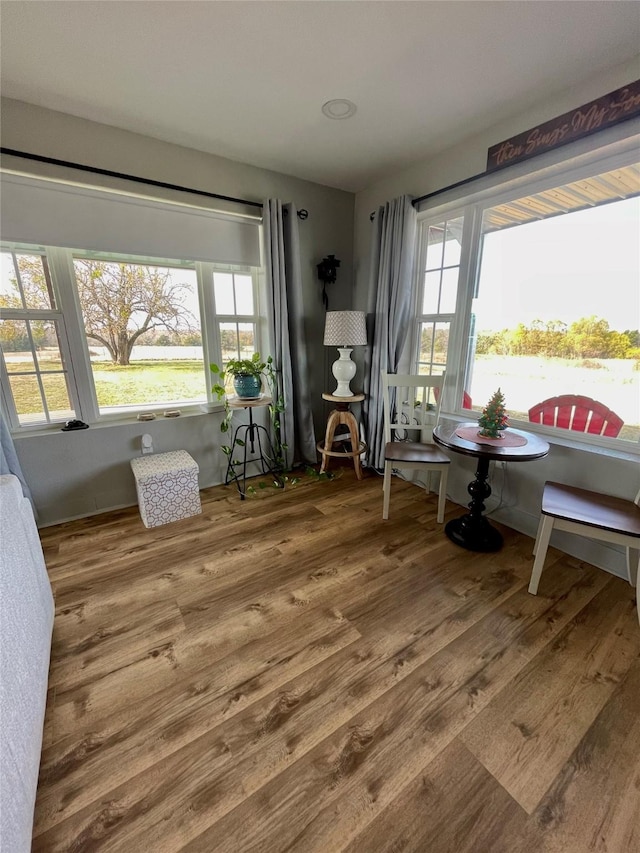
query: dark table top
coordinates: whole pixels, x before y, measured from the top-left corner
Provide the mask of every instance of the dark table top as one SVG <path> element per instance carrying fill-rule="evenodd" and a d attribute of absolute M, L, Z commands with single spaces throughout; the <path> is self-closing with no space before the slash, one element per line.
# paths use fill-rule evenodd
<path fill-rule="evenodd" d="M 517 447 L 501 446 L 497 444 L 481 444 L 462 438 L 455 434 L 458 428 L 477 426 L 477 422 L 456 423 L 446 422 L 438 425 L 434 430 L 433 437 L 435 442 L 440 445 L 455 452 L 474 457 L 508 461 L 524 461 L 537 459 L 547 455 L 550 447 L 547 441 L 535 434 L 515 429 L 509 427 L 507 431 L 527 439 L 527 443 Z"/>

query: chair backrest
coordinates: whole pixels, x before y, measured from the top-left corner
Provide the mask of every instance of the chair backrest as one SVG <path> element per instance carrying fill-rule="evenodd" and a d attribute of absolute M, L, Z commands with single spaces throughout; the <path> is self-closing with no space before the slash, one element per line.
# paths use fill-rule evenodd
<path fill-rule="evenodd" d="M 624 423 L 620 417 L 603 404 L 591 398 L 577 395 L 561 395 L 543 401 L 530 408 L 528 413 L 530 422 L 567 429 L 584 433 L 614 437 L 618 435 Z"/>
<path fill-rule="evenodd" d="M 406 437 L 414 441 L 431 442 L 433 429 L 437 423 L 439 414 L 441 392 L 446 375 L 421 375 L 391 374 L 381 371 L 383 395 L 385 442 L 392 441 L 392 432 L 397 438 Z"/>

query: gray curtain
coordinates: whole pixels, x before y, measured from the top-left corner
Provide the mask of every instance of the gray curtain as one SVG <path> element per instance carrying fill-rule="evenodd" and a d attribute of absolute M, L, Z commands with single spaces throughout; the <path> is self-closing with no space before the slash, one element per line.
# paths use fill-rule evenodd
<path fill-rule="evenodd" d="M 5 419 L 4 413 L 0 410 L 0 474 L 13 474 L 18 478 L 21 484 L 23 494 L 30 500 L 36 517 L 37 518 L 36 510 L 30 490 L 23 475 L 21 467 L 10 431 Z"/>
<path fill-rule="evenodd" d="M 382 394 L 380 376 L 381 370 L 397 373 L 399 361 L 411 323 L 411 295 L 416 232 L 416 213 L 409 196 L 403 196 L 386 203 L 377 210 L 373 224 L 369 292 L 369 312 L 374 312 L 370 339 L 372 343 L 365 366 L 365 399 L 363 408 L 367 446 L 367 466 L 380 470 L 384 468 L 384 423 Z"/>
<path fill-rule="evenodd" d="M 263 211 L 265 266 L 270 333 L 273 344 L 273 360 L 285 404 L 280 420 L 282 441 L 287 445 L 285 456 L 288 469 L 296 462 L 303 461 L 314 464 L 317 459 L 308 374 L 308 359 L 303 324 L 302 280 L 301 272 L 297 210 L 293 204 L 283 205 L 279 199 L 269 199 L 264 202 Z"/>

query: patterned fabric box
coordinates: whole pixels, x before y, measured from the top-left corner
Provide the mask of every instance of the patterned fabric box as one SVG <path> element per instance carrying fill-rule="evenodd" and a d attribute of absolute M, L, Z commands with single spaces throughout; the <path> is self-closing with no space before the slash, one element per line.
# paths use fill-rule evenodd
<path fill-rule="evenodd" d="M 201 513 L 198 479 L 199 468 L 194 459 L 184 449 L 160 454 L 140 457 L 131 460 L 131 467 L 135 478 L 140 514 L 145 527 L 150 528 L 196 515 Z"/>

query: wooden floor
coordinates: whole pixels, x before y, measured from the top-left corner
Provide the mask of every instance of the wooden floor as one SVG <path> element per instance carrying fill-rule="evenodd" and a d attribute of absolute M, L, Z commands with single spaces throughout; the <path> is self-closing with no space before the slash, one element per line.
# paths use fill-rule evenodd
<path fill-rule="evenodd" d="M 41 775 L 36 808 L 34 850 L 220 853 L 419 851 L 426 853 L 583 853 L 640 851 L 640 637 L 632 589 L 625 582 L 551 550 L 538 597 L 527 594 L 533 540 L 503 528 L 506 546 L 496 555 L 471 554 L 450 543 L 435 520 L 436 499 L 395 479 L 389 521 L 382 522 L 381 479 L 371 476 L 358 483 L 347 469 L 336 481 L 305 480 L 283 492 L 262 492 L 242 503 L 231 487 L 203 490 L 203 515 L 147 531 L 133 508 L 46 529 L 41 533 L 57 603 Z M 448 504 L 448 518 L 461 510 Z"/>

